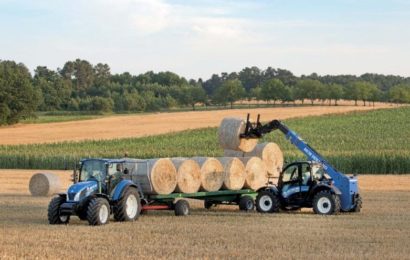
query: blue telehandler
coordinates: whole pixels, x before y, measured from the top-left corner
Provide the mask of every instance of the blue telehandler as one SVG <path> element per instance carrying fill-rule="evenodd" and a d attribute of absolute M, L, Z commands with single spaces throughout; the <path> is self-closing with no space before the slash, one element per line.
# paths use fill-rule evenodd
<path fill-rule="evenodd" d="M 290 163 L 281 171 L 277 185 L 269 185 L 259 190 L 256 200 L 256 207 L 259 212 L 266 213 L 278 212 L 279 209 L 286 210 L 293 210 L 305 207 L 313 208 L 314 212 L 318 214 L 327 215 L 336 214 L 340 212 L 359 212 L 362 206 L 362 201 L 358 187 L 358 182 L 356 176 L 348 176 L 338 171 L 317 152 L 293 131 L 288 128 L 285 124 L 278 120 L 273 120 L 266 124 L 260 124 L 260 115 L 258 115 L 256 123 L 250 123 L 248 114 L 244 133 L 240 135 L 240 138 L 260 138 L 266 134 L 276 130 L 282 132 L 288 140 L 308 158 L 308 161 Z"/>

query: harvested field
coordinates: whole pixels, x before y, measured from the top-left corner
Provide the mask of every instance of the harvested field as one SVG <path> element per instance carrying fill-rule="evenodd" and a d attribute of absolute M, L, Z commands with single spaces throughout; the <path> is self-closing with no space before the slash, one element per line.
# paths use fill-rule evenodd
<path fill-rule="evenodd" d="M 339 106 L 335 107 L 321 106 L 283 107 L 276 108 L 242 109 L 207 111 L 177 112 L 175 113 L 162 113 L 143 115 L 112 116 L 98 119 L 42 124 L 21 124 L 0 128 L 0 145 L 47 143 L 67 141 L 75 141 L 91 139 L 95 140 L 145 136 L 197 128 L 218 126 L 221 120 L 225 117 L 245 117 L 246 113 L 250 113 L 255 117 L 259 112 L 262 118 L 267 119 L 282 119 L 314 115 L 320 115 L 334 113 L 342 113 L 359 110 L 373 110 L 375 107 L 351 106 Z M 388 108 L 392 105 L 382 104 L 378 104 L 376 108 Z"/>
<path fill-rule="evenodd" d="M 0 259 L 29 258 L 46 258 L 53 259 L 70 258 L 74 255 L 78 258 L 146 258 L 150 259 L 165 258 L 307 258 L 315 259 L 336 258 L 376 258 L 405 259 L 410 255 L 410 249 L 407 245 L 410 240 L 410 181 L 410 175 L 381 175 L 377 176 L 365 175 L 359 178 L 364 200 L 364 207 L 361 213 L 326 217 L 314 215 L 310 210 L 292 213 L 282 213 L 274 215 L 264 215 L 256 213 L 240 213 L 235 206 L 219 207 L 209 211 L 202 208 L 200 202 L 191 202 L 193 215 L 186 217 L 176 217 L 170 212 L 151 212 L 132 223 L 119 223 L 113 222 L 103 227 L 91 227 L 74 217 L 68 226 L 52 226 L 47 224 L 46 212 L 49 198 L 30 197 L 27 186 L 31 175 L 38 171 L 0 170 L 0 231 Z M 63 181 L 67 186 L 70 172 L 60 172 Z"/>

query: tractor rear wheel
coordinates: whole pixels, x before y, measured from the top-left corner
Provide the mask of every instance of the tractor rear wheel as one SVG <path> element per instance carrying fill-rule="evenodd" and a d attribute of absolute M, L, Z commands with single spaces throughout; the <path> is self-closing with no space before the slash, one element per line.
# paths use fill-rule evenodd
<path fill-rule="evenodd" d="M 58 196 L 59 197 L 54 197 L 50 202 L 48 208 L 48 218 L 49 224 L 66 224 L 69 222 L 70 216 L 68 215 L 60 215 L 60 207 L 65 201 L 66 200 L 62 197 Z"/>
<path fill-rule="evenodd" d="M 105 198 L 97 197 L 90 200 L 87 211 L 87 219 L 89 223 L 89 225 L 103 225 L 108 223 L 109 222 L 110 214 L 110 206 L 108 202 Z"/>
<path fill-rule="evenodd" d="M 242 196 L 239 201 L 239 209 L 242 211 L 250 211 L 254 210 L 255 204 L 253 198 L 251 196 L 245 195 L 247 196 Z"/>
<path fill-rule="evenodd" d="M 267 190 L 264 191 L 260 191 L 257 196 L 256 201 L 256 208 L 258 212 L 263 213 L 270 213 L 279 212 L 279 201 L 278 196 Z"/>
<path fill-rule="evenodd" d="M 122 197 L 119 199 L 114 208 L 114 219 L 118 221 L 135 221 L 139 217 L 141 210 L 141 204 L 139 195 L 138 191 L 134 188 L 128 188 L 124 193 Z"/>
<path fill-rule="evenodd" d="M 185 216 L 189 215 L 189 210 L 190 212 L 189 205 L 188 201 L 181 199 L 183 200 L 178 200 L 175 204 L 174 209 L 176 217 L 177 216 Z"/>
<path fill-rule="evenodd" d="M 313 209 L 316 214 L 326 215 L 330 215 L 339 213 L 340 211 L 340 200 L 338 195 L 330 193 L 332 192 L 325 190 L 319 192 L 314 196 L 313 201 Z"/>

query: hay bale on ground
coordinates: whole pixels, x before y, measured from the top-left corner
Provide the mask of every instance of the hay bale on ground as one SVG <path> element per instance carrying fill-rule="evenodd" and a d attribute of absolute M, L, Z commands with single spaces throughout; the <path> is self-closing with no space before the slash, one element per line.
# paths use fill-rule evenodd
<path fill-rule="evenodd" d="M 224 189 L 233 190 L 239 190 L 243 188 L 245 182 L 246 174 L 245 167 L 243 163 L 238 158 L 228 157 L 222 157 L 217 159 L 221 162 L 222 166 L 223 164 L 225 174 L 224 178 L 223 187 Z"/>
<path fill-rule="evenodd" d="M 244 139 L 240 138 L 240 134 L 244 133 L 246 124 L 245 121 L 239 118 L 224 118 L 221 123 L 219 127 L 218 132 L 219 144 L 223 147 L 221 148 L 247 152 L 254 150 L 253 149 L 256 145 L 258 141 L 257 139 Z"/>
<path fill-rule="evenodd" d="M 191 158 L 198 163 L 200 167 L 201 171 L 201 185 L 200 190 L 205 191 L 218 191 L 222 187 L 224 180 L 224 169 L 222 165 L 218 160 L 214 158 L 204 157 L 195 157 Z"/>
<path fill-rule="evenodd" d="M 237 159 L 239 159 L 244 163 L 246 171 L 246 175 L 244 187 L 256 190 L 266 185 L 267 185 L 268 180 L 266 164 L 259 158 L 257 157 L 241 157 Z"/>
<path fill-rule="evenodd" d="M 60 177 L 54 174 L 50 173 L 35 173 L 31 178 L 29 182 L 29 190 L 33 197 L 34 196 L 51 196 L 51 195 L 59 193 L 61 189 L 61 184 Z"/>
<path fill-rule="evenodd" d="M 175 191 L 183 193 L 193 193 L 198 191 L 201 185 L 201 171 L 199 166 L 197 162 L 191 159 L 181 158 L 171 158 L 172 162 L 177 170 L 177 185 Z"/>
<path fill-rule="evenodd" d="M 175 166 L 169 158 L 160 158 L 156 159 L 150 159 L 146 160 L 138 159 L 127 159 L 126 167 L 136 178 L 140 184 L 143 192 L 147 194 L 159 194 L 164 195 L 172 193 L 175 189 L 177 184 L 177 172 Z"/>

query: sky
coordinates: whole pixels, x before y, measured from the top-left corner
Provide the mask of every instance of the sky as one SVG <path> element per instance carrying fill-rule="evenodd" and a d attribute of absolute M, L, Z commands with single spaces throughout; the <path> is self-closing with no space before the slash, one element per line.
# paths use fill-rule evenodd
<path fill-rule="evenodd" d="M 87 60 L 93 64 L 108 63 L 112 73 L 128 72 L 138 74 L 148 71 L 171 71 L 187 78 L 198 78 L 207 79 L 215 73 L 239 71 L 245 67 L 256 66 L 263 69 L 268 67 L 288 69 L 297 75 L 316 73 L 321 74 L 362 74 L 366 72 L 410 76 L 410 1 L 400 0 L 263 0 L 259 1 L 209 0 L 186 1 L 178 0 L 99 0 L 77 1 L 48 0 L 22 1 L 0 0 L 0 60 L 12 60 L 23 63 L 32 71 L 39 65 L 55 69 L 63 67 L 64 62 L 78 58 Z"/>

